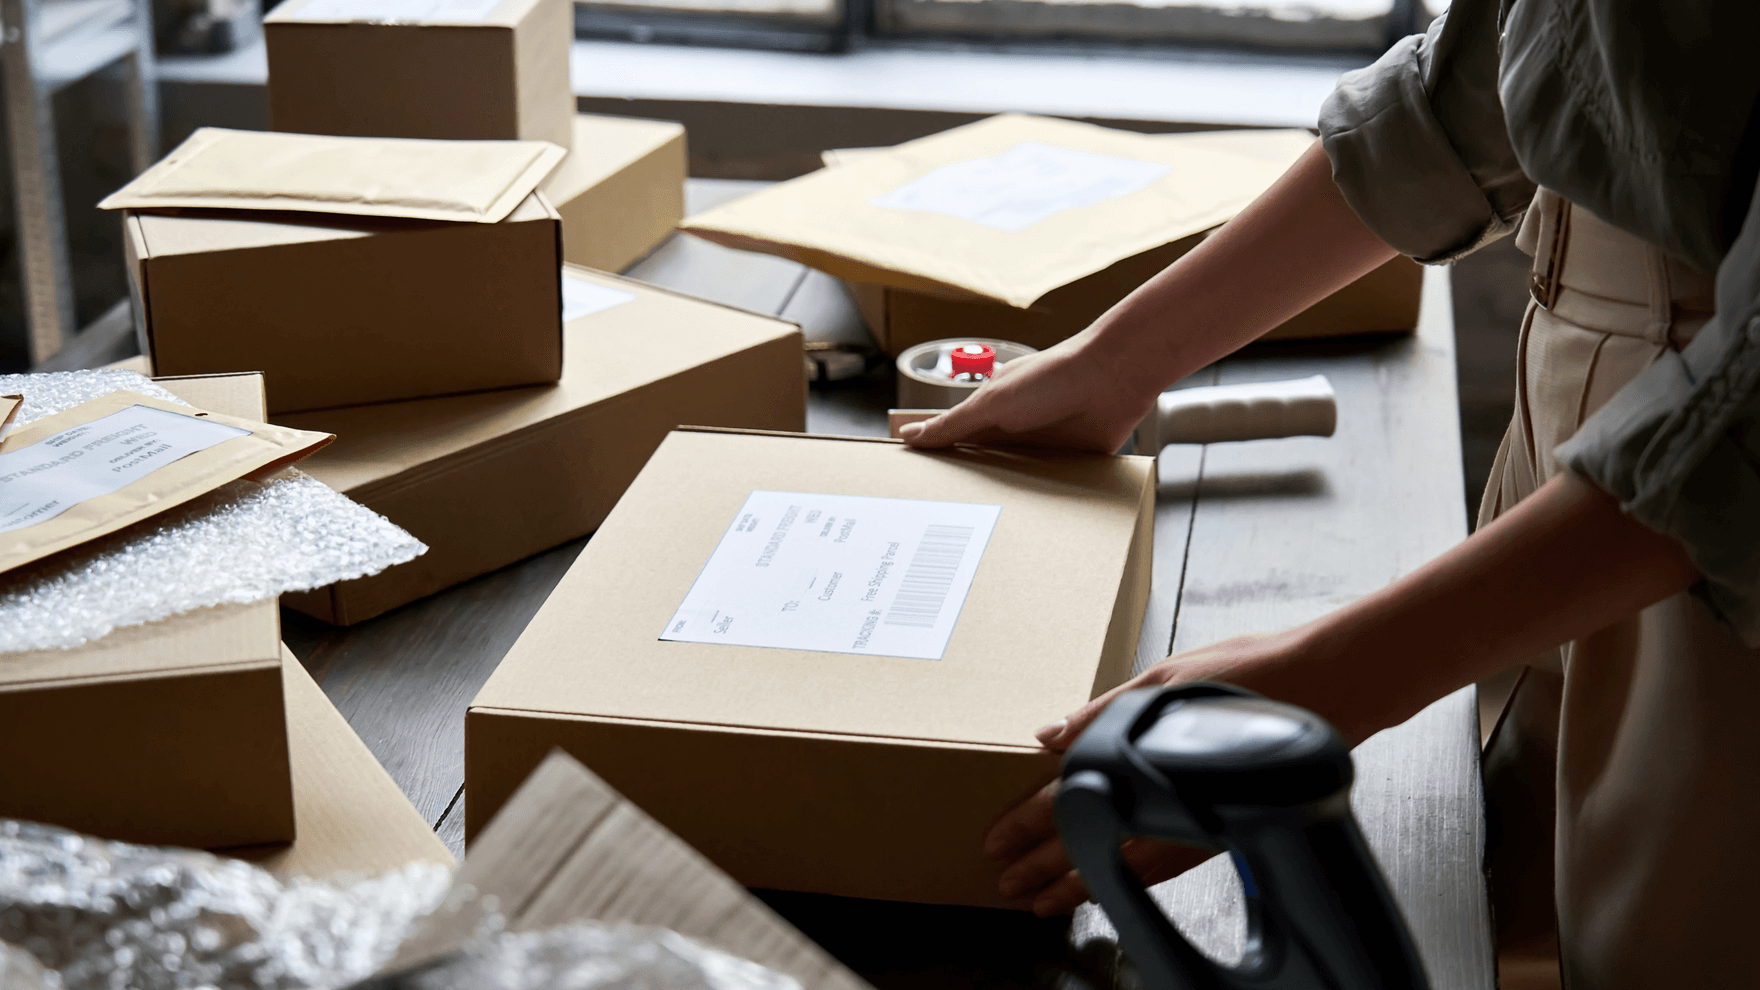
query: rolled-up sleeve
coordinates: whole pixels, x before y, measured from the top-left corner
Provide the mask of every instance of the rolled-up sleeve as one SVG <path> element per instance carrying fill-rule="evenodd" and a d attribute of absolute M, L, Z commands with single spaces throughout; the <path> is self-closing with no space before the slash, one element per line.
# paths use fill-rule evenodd
<path fill-rule="evenodd" d="M 1338 186 L 1357 215 L 1392 248 L 1426 263 L 1450 262 L 1513 230 L 1534 195 L 1534 185 L 1523 172 L 1510 142 L 1498 94 L 1499 43 L 1496 0 L 1457 0 L 1425 33 L 1403 39 L 1371 66 L 1346 74 L 1321 109 L 1320 132 Z"/>
<path fill-rule="evenodd" d="M 1717 271 L 1717 314 L 1684 350 L 1669 352 L 1615 395 L 1557 453 L 1564 465 L 1619 499 L 1624 510 L 1649 527 L 1679 540 L 1705 579 L 1696 590 L 1749 646 L 1760 646 L 1760 202 L 1752 202 L 1740 234 Z"/>

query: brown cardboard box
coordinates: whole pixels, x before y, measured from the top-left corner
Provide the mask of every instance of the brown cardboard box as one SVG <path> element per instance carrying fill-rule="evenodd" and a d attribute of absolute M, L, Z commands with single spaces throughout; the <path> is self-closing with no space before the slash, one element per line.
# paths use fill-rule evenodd
<path fill-rule="evenodd" d="M 324 424 L 339 440 L 302 464 L 302 469 L 394 521 L 429 545 L 429 553 L 381 574 L 283 598 L 285 604 L 329 622 L 349 625 L 595 530 L 667 432 L 684 423 L 786 430 L 804 429 L 805 394 L 799 330 L 790 323 L 680 295 L 639 282 L 569 266 L 567 293 L 617 304 L 570 321 L 565 331 L 567 360 L 561 382 L 544 386 L 331 410 L 276 418 L 283 424 Z"/>
<path fill-rule="evenodd" d="M 793 977 L 804 990 L 862 990 L 864 983 L 698 853 L 567 755 L 554 751 L 545 758 L 473 844 L 454 886 L 473 888 L 478 898 L 435 913 L 404 943 L 388 972 L 460 947 L 477 930 L 482 898 L 495 897 L 511 931 L 539 930 L 581 920 L 660 926 Z"/>
<path fill-rule="evenodd" d="M 1046 294 L 1030 309 L 1019 309 L 985 301 L 956 299 L 873 284 L 845 283 L 880 347 L 894 354 L 926 341 L 959 337 L 997 338 L 1045 349 L 1087 327 L 1115 303 L 1191 249 L 1204 235 L 1197 235 L 1139 254 Z M 1399 256 L 1264 335 L 1264 340 L 1299 339 L 1373 333 L 1406 333 L 1416 326 L 1423 266 Z"/>
<path fill-rule="evenodd" d="M 297 837 L 293 843 L 225 850 L 225 854 L 251 860 L 284 881 L 295 877 L 322 878 L 340 875 L 373 876 L 395 871 L 417 861 L 453 866 L 454 857 L 285 645 L 281 646 L 281 666 L 286 704 Z"/>
<path fill-rule="evenodd" d="M 0 655 L 0 751 L 13 756 L 0 761 L 0 816 L 43 821 L 109 838 L 145 843 L 213 847 L 292 840 L 296 824 L 275 601 L 199 610 L 147 625 L 122 629 L 78 648 Z M 255 374 L 162 381 L 163 385 L 194 406 L 245 418 L 262 418 L 262 379 Z"/>
<path fill-rule="evenodd" d="M 568 72 L 573 37 L 572 6 L 567 0 L 489 0 L 428 5 L 431 11 L 413 11 L 394 22 L 385 17 L 383 5 L 349 0 L 287 0 L 264 18 L 272 127 L 280 131 L 361 136 L 460 139 L 542 139 L 568 147 L 575 102 Z"/>
<path fill-rule="evenodd" d="M 561 215 L 564 257 L 568 262 L 604 271 L 621 272 L 665 239 L 684 216 L 683 186 L 687 170 L 685 127 L 675 122 L 583 114 L 575 116 L 573 149 L 540 188 Z"/>
<path fill-rule="evenodd" d="M 126 219 L 126 240 L 143 349 L 161 375 L 203 374 L 246 368 L 267 373 L 271 413 L 555 381 L 561 371 L 558 283 L 559 217 L 541 195 L 533 194 L 500 223 L 489 224 L 292 214 L 229 214 L 221 211 L 131 212 Z"/>
<path fill-rule="evenodd" d="M 1151 459 L 975 450 L 924 453 L 891 441 L 682 429 L 666 439 L 477 697 L 466 717 L 467 835 L 475 835 L 552 747 L 563 748 L 742 883 L 752 886 L 900 900 L 999 906 L 993 869 L 980 853 L 983 836 L 998 815 L 1051 779 L 1057 759 L 1039 747 L 1031 733 L 1126 678 L 1149 589 L 1155 475 Z M 763 533 L 775 524 L 740 514 L 754 490 L 961 502 L 1002 507 L 941 660 L 660 640 L 731 523 Z M 811 586 L 822 594 L 861 593 L 870 563 L 850 580 Z M 810 513 L 799 531 L 810 543 L 819 527 Z"/>
<path fill-rule="evenodd" d="M 1000 338 L 1044 349 L 1080 330 L 1128 293 L 1196 245 L 1209 230 L 1231 217 L 1280 176 L 1314 141 L 1306 131 L 1238 131 L 1145 135 L 1050 118 L 1002 115 L 887 149 L 849 149 L 826 153 L 827 168 L 690 218 L 681 228 L 727 246 L 774 253 L 826 271 L 846 281 L 881 347 L 895 353 L 927 340 L 973 335 Z M 1094 161 L 1166 169 L 1147 183 L 1049 212 L 1035 221 L 1009 230 L 955 214 L 959 201 L 907 209 L 884 205 L 897 191 L 942 170 L 1004 160 L 1026 148 L 1048 149 L 1074 158 L 1090 178 Z M 1407 259 L 1397 259 L 1269 334 L 1274 338 L 1408 330 L 1415 325 L 1421 268 Z M 962 199 L 982 198 L 968 188 Z M 1040 190 L 1048 198 L 1069 193 Z"/>

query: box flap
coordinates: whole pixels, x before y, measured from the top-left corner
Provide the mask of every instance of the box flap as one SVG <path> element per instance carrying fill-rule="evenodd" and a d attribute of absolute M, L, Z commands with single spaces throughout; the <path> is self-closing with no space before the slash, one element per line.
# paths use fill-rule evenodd
<path fill-rule="evenodd" d="M 564 373 L 557 384 L 276 416 L 276 423 L 304 430 L 320 429 L 340 439 L 303 464 L 301 468 L 338 490 L 360 499 L 368 488 L 414 469 L 442 472 L 459 463 L 453 459 L 512 439 L 512 434 L 604 402 L 709 362 L 797 332 L 793 323 L 682 295 L 626 278 L 565 264 L 565 298 L 578 298 L 577 315 L 564 326 Z M 586 286 L 585 296 L 570 290 Z"/>
<path fill-rule="evenodd" d="M 925 293 L 988 299 L 1025 309 L 1050 291 L 1142 252 L 1207 229 L 1231 218 L 1273 183 L 1314 140 L 1304 131 L 1146 135 L 1050 118 L 1004 114 L 882 151 L 835 156 L 841 164 L 775 186 L 688 219 L 680 228 L 725 245 L 784 256 L 850 281 L 876 283 Z"/>
<path fill-rule="evenodd" d="M 394 972 L 457 949 L 473 938 L 488 911 L 499 911 L 509 931 L 534 931 L 585 920 L 664 927 L 792 977 L 805 990 L 859 990 L 867 985 L 691 847 L 565 753 L 553 752 L 526 780 L 472 845 L 453 887 L 476 895 L 466 901 L 454 896 L 419 924 L 384 971 Z"/>
<path fill-rule="evenodd" d="M 477 697 L 475 706 L 766 729 L 1036 747 L 1032 732 L 1090 699 L 1153 474 L 1153 459 L 978 449 L 926 452 L 899 445 L 802 436 L 680 431 L 666 439 Z M 660 640 L 701 571 L 753 490 L 934 500 L 1002 506 L 942 660 Z M 866 572 L 845 582 L 845 588 L 862 588 Z"/>
<path fill-rule="evenodd" d="M 399 138 L 366 138 L 201 128 L 165 158 L 99 204 L 104 209 L 200 208 L 270 210 L 492 223 L 506 218 L 562 160 L 565 150 L 544 141 L 448 141 Z"/>
<path fill-rule="evenodd" d="M 417 26 L 440 25 L 513 27 L 530 8 L 535 0 L 288 0 L 263 16 L 264 25 L 294 23 L 400 25 Z"/>

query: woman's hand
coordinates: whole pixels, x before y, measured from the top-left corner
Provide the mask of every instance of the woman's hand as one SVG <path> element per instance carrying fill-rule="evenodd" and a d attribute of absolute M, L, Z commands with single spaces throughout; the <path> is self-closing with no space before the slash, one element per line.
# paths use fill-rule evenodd
<path fill-rule="evenodd" d="M 1236 638 L 1166 660 L 1035 734 L 1045 747 L 1063 751 L 1114 697 L 1126 690 L 1204 680 L 1223 681 L 1314 712 L 1329 721 L 1353 747 L 1379 730 L 1399 724 L 1453 690 L 1525 660 L 1543 649 L 1583 637 L 1692 585 L 1701 578 L 1680 544 L 1625 515 L 1617 500 L 1569 473 L 1554 478 L 1494 522 L 1410 574 L 1304 626 L 1270 636 Z M 1086 896 L 1058 841 L 1049 788 L 1003 816 L 987 835 L 985 852 L 1004 866 L 998 886 L 1005 897 L 1030 899 L 1037 914 L 1071 911 Z M 1196 854 L 1177 855 L 1168 847 L 1138 841 L 1126 853 L 1151 882 L 1169 877 L 1204 857 Z"/>
<path fill-rule="evenodd" d="M 1066 856 L 1058 836 L 1053 807 L 1057 786 L 1055 781 L 1002 817 L 986 836 L 985 855 L 1003 866 L 997 888 L 1006 899 L 1030 902 L 1032 910 L 1041 917 L 1069 913 L 1089 898 L 1088 892 Z M 1125 684 L 1098 697 L 1059 722 L 1039 730 L 1037 737 L 1047 748 L 1062 753 L 1115 697 L 1127 691 L 1198 680 L 1230 680 L 1229 674 L 1295 649 L 1288 636 L 1252 636 L 1235 638 L 1159 662 Z M 1211 852 L 1134 837 L 1123 845 L 1125 858 L 1147 884 L 1169 879 L 1211 857 Z"/>
<path fill-rule="evenodd" d="M 1118 450 L 1154 404 L 1160 388 L 1153 382 L 1141 381 L 1116 364 L 1125 355 L 1096 344 L 1092 332 L 1084 332 L 1042 352 L 1000 365 L 994 378 L 958 406 L 922 423 L 904 426 L 900 437 L 914 446 L 943 447 L 958 443 L 1064 448 L 1109 453 Z"/>

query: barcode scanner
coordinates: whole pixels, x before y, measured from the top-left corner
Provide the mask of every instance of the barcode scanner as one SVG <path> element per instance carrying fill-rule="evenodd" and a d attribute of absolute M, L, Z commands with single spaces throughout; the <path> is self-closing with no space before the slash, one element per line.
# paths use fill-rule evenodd
<path fill-rule="evenodd" d="M 1225 685 L 1201 683 L 1123 693 L 1067 750 L 1055 813 L 1067 854 L 1118 931 L 1122 948 L 1148 990 L 1428 990 L 1427 980 L 1404 921 L 1348 807 L 1353 768 L 1347 745 L 1331 726 L 1310 712 Z M 1232 967 L 1213 962 L 1190 944 L 1162 913 L 1124 859 L 1119 845 L 1128 836 L 1142 836 L 1231 853 L 1245 894 L 1247 931 L 1245 956 Z"/>

